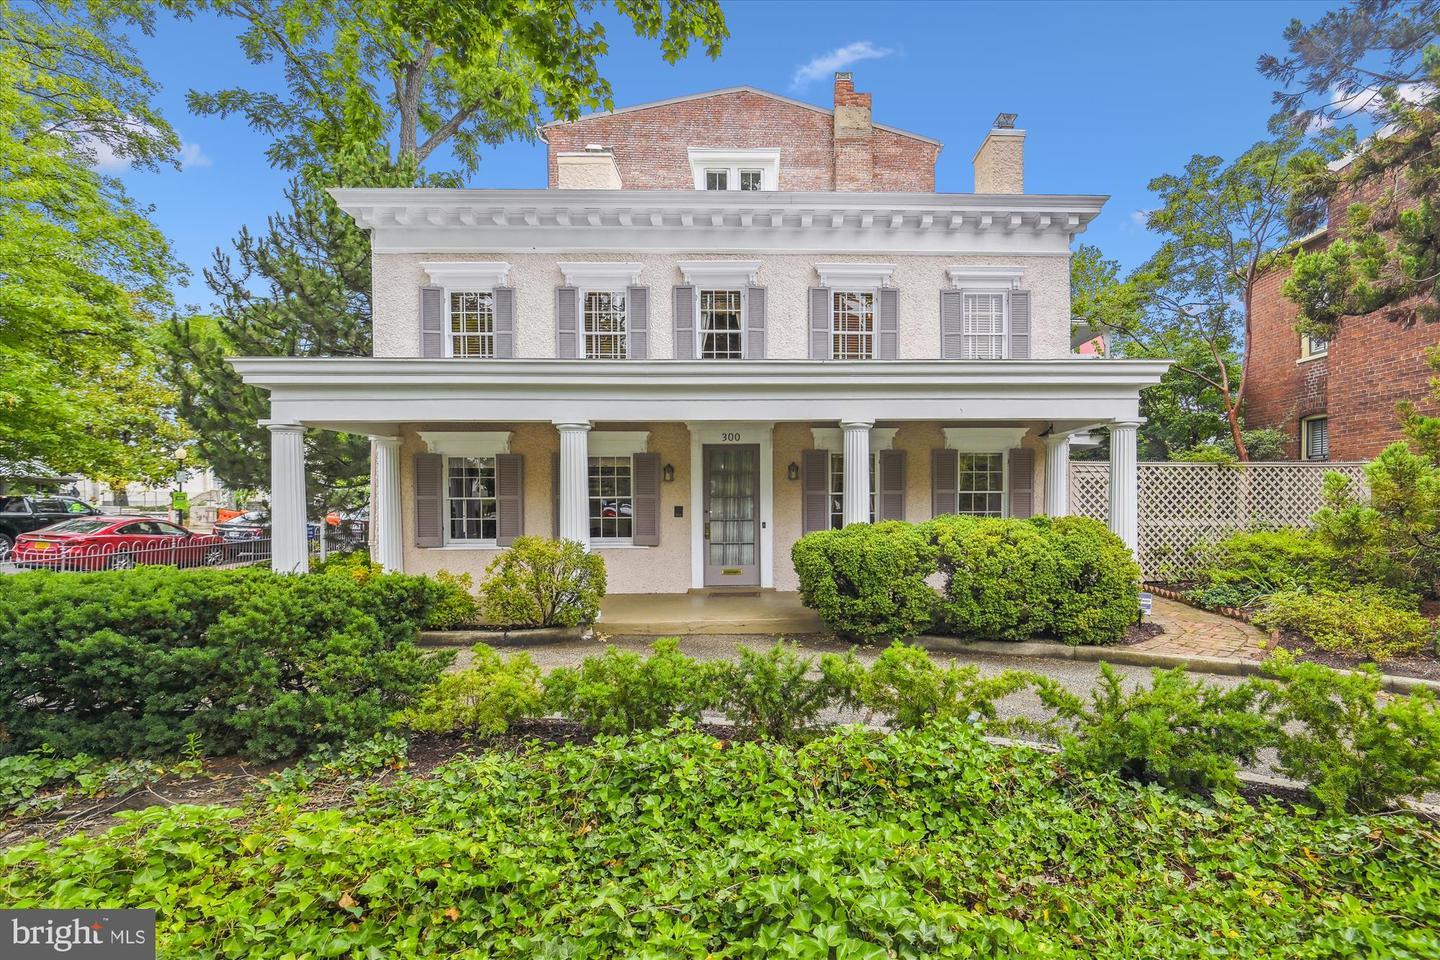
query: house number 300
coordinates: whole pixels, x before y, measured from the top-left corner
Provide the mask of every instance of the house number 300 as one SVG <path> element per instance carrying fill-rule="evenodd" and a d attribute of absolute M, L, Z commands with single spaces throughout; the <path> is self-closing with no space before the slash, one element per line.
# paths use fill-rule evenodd
<path fill-rule="evenodd" d="M 724 432 L 721 436 L 722 442 L 740 442 L 741 438 L 741 434 L 738 432 Z"/>

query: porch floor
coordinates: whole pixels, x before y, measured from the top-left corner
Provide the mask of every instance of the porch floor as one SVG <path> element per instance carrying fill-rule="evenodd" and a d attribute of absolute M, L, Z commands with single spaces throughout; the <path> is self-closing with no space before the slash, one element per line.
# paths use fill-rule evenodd
<path fill-rule="evenodd" d="M 602 601 L 597 631 L 606 635 L 676 636 L 697 635 L 809 635 L 826 633 L 824 625 L 814 612 L 802 606 L 798 593 L 756 588 L 752 591 L 694 591 L 684 594 L 621 594 L 608 596 Z"/>

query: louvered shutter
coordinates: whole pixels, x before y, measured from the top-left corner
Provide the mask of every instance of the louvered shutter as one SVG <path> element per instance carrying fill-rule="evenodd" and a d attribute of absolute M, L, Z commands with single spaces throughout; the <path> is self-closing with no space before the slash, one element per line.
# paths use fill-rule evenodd
<path fill-rule="evenodd" d="M 943 359 L 957 360 L 963 358 L 963 342 L 962 313 L 963 293 L 958 290 L 942 290 L 940 296 L 940 317 L 941 355 Z"/>
<path fill-rule="evenodd" d="M 826 287 L 814 287 L 809 290 L 808 304 L 809 318 L 809 355 L 811 360 L 827 360 L 832 358 L 832 347 L 830 305 L 831 291 Z"/>
<path fill-rule="evenodd" d="M 421 356 L 427 358 L 440 358 L 446 355 L 444 343 L 445 299 L 443 288 L 436 286 L 421 286 L 420 291 L 420 316 Z"/>
<path fill-rule="evenodd" d="M 444 544 L 444 459 L 442 455 L 425 453 L 415 455 L 413 464 L 415 486 L 415 546 L 420 547 L 438 547 Z"/>
<path fill-rule="evenodd" d="M 761 286 L 750 286 L 745 289 L 747 315 L 745 336 L 744 355 L 746 359 L 762 359 L 766 358 L 767 342 L 767 295 L 766 288 Z"/>
<path fill-rule="evenodd" d="M 494 357 L 498 359 L 512 359 L 514 355 L 515 292 L 513 287 L 503 286 L 494 289 L 493 294 L 494 318 Z"/>
<path fill-rule="evenodd" d="M 627 358 L 637 360 L 648 360 L 650 301 L 650 288 L 646 286 L 629 286 L 627 290 L 626 302 L 627 306 Z"/>
<path fill-rule="evenodd" d="M 1031 295 L 1029 290 L 1017 290 L 1010 293 L 1009 300 L 1010 311 L 1009 354 L 1010 359 L 1029 359 L 1031 355 Z"/>
<path fill-rule="evenodd" d="M 877 477 L 877 520 L 905 520 L 906 462 L 905 450 L 883 450 L 878 452 Z"/>
<path fill-rule="evenodd" d="M 883 288 L 878 291 L 877 300 L 876 355 L 878 359 L 896 359 L 898 355 L 898 291 L 892 288 Z"/>
<path fill-rule="evenodd" d="M 932 517 L 956 513 L 958 506 L 958 452 L 950 449 L 936 449 L 932 451 L 931 476 L 932 500 Z"/>
<path fill-rule="evenodd" d="M 678 285 L 673 288 L 673 355 L 676 360 L 692 360 L 696 358 L 695 303 L 695 287 L 691 285 Z"/>
<path fill-rule="evenodd" d="M 1010 518 L 1023 519 L 1031 517 L 1034 513 L 1034 487 L 1035 453 L 1032 449 L 1014 448 L 1009 452 L 1009 478 L 1010 482 L 1009 507 Z"/>
<path fill-rule="evenodd" d="M 524 479 L 523 456 L 516 454 L 500 454 L 496 456 L 497 540 L 498 546 L 509 546 L 515 538 L 524 534 Z"/>
<path fill-rule="evenodd" d="M 581 356 L 580 345 L 578 290 L 574 287 L 561 286 L 556 288 L 556 357 L 563 359 L 573 359 Z"/>
<path fill-rule="evenodd" d="M 660 542 L 660 456 L 656 453 L 637 453 L 632 455 L 632 542 L 639 546 L 658 546 Z"/>
<path fill-rule="evenodd" d="M 802 532 L 807 533 L 829 529 L 831 512 L 829 491 L 830 473 L 830 452 L 823 449 L 809 449 L 803 451 L 801 460 L 802 512 Z"/>

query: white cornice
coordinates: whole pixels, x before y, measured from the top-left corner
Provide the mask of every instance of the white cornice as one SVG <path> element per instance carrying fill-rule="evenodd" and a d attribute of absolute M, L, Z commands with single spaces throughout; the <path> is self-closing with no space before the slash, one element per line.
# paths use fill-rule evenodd
<path fill-rule="evenodd" d="M 421 264 L 432 284 L 454 288 L 464 287 L 476 290 L 486 290 L 507 284 L 511 263 L 500 261 L 484 262 L 480 261 L 462 262 L 425 262 Z"/>
<path fill-rule="evenodd" d="M 490 457 L 509 452 L 511 432 L 507 431 L 422 431 L 418 434 L 430 453 L 461 457 Z"/>
<path fill-rule="evenodd" d="M 839 263 L 816 263 L 815 269 L 820 279 L 820 285 L 826 287 L 865 287 L 872 288 L 887 287 L 895 268 L 894 264 L 884 263 L 843 262 Z"/>
<path fill-rule="evenodd" d="M 729 287 L 738 287 L 758 284 L 758 274 L 761 264 L 759 260 L 716 260 L 714 261 L 679 261 L 677 265 L 686 283 L 698 286 Z"/>
<path fill-rule="evenodd" d="M 632 262 L 610 262 L 581 261 L 577 262 L 561 262 L 557 264 L 563 275 L 567 286 L 611 287 L 618 288 L 637 284 L 643 267 L 642 263 Z"/>
<path fill-rule="evenodd" d="M 371 233 L 375 252 L 395 252 L 692 250 L 722 252 L 890 252 L 1068 254 L 1070 239 L 1084 231 L 1103 206 L 1107 197 L 990 194 L 598 190 L 506 190 L 354 188 L 330 191 L 342 208 Z"/>
<path fill-rule="evenodd" d="M 1016 266 L 967 266 L 955 265 L 947 268 L 953 287 L 971 289 L 983 288 L 1000 289 L 1018 289 L 1023 276 L 1023 268 Z"/>

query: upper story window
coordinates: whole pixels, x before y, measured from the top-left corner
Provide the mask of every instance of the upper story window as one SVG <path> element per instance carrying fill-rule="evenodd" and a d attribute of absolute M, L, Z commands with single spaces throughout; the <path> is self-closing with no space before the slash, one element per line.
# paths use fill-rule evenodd
<path fill-rule="evenodd" d="M 450 356 L 460 358 L 493 358 L 495 354 L 494 321 L 494 297 L 491 291 L 478 292 L 451 292 L 449 298 L 449 338 L 448 345 Z"/>
<path fill-rule="evenodd" d="M 835 290 L 832 297 L 832 359 L 843 360 L 872 359 L 875 354 L 875 293 L 871 291 L 845 291 Z"/>
<path fill-rule="evenodd" d="M 1328 340 L 1315 338 L 1307 335 L 1302 335 L 1300 339 L 1301 345 L 1301 360 L 1306 360 L 1326 356 L 1328 352 L 1329 344 Z"/>
<path fill-rule="evenodd" d="M 701 359 L 744 359 L 743 334 L 742 291 L 738 289 L 701 289 L 698 294 L 699 298 L 698 333 Z"/>
<path fill-rule="evenodd" d="M 582 311 L 584 356 L 588 359 L 625 359 L 627 355 L 626 296 L 625 291 L 586 291 L 583 296 Z"/>
<path fill-rule="evenodd" d="M 696 189 L 711 191 L 773 191 L 779 189 L 780 150 L 775 149 L 733 150 L 714 148 L 690 148 L 688 152 Z"/>
<path fill-rule="evenodd" d="M 964 350 L 964 359 L 1002 359 L 1005 355 L 1006 323 L 1006 294 L 1002 292 L 965 293 L 962 302 L 962 326 Z"/>

